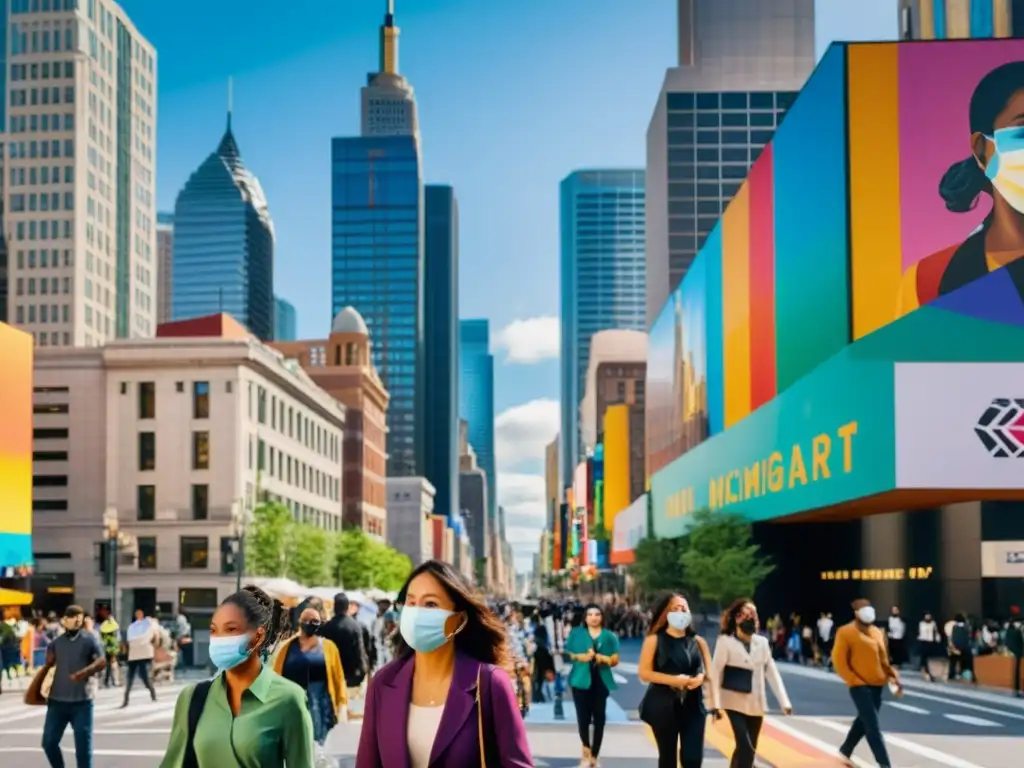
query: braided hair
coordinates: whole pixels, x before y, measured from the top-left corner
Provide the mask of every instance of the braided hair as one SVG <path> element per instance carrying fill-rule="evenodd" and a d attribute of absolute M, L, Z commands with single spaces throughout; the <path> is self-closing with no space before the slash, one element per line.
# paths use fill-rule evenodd
<path fill-rule="evenodd" d="M 221 603 L 235 605 L 243 614 L 252 631 L 264 627 L 265 635 L 259 646 L 253 649 L 254 653 L 265 659 L 271 655 L 279 641 L 290 632 L 290 621 L 287 610 L 280 601 L 273 598 L 257 586 L 248 585 L 229 596 Z"/>

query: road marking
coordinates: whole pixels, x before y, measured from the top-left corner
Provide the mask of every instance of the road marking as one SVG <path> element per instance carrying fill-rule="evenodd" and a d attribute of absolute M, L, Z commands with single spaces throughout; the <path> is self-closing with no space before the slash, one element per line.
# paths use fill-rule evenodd
<path fill-rule="evenodd" d="M 992 715 L 1011 719 L 1024 721 L 1024 714 L 995 709 L 990 707 L 958 700 L 953 697 L 945 698 L 929 694 L 921 693 L 904 689 L 904 695 L 970 710 L 981 712 Z"/>
<path fill-rule="evenodd" d="M 117 725 L 124 726 L 130 726 L 146 724 L 159 721 L 165 719 L 172 719 L 174 712 L 174 706 L 137 717 L 119 720 Z"/>
<path fill-rule="evenodd" d="M 969 725 L 985 727 L 1002 727 L 1003 724 L 993 721 L 969 715 L 955 714 L 945 714 L 944 716 L 951 720 Z"/>
<path fill-rule="evenodd" d="M 99 729 L 93 731 L 94 736 L 115 736 L 138 735 L 164 735 L 172 733 L 170 728 L 133 728 L 129 729 L 115 728 L 113 729 Z M 39 727 L 30 729 L 4 730 L 3 735 L 36 736 L 41 735 L 41 731 Z"/>
<path fill-rule="evenodd" d="M 93 756 L 116 756 L 165 757 L 165 750 L 132 750 L 110 749 L 93 749 Z M 41 747 L 4 747 L 3 752 L 37 753 L 36 754 L 43 752 Z M 73 746 L 67 747 L 62 747 L 62 752 L 69 754 L 74 754 L 75 750 Z"/>
<path fill-rule="evenodd" d="M 787 723 L 783 722 L 781 718 L 772 717 L 766 719 L 773 727 L 820 750 L 825 753 L 835 755 L 838 760 L 838 749 L 833 745 L 803 732 Z M 857 768 L 873 768 L 873 764 L 865 761 L 857 756 L 853 756 L 851 760 Z"/>
<path fill-rule="evenodd" d="M 920 744 L 895 736 L 885 733 L 884 738 L 886 743 L 912 753 L 950 768 L 984 768 L 984 767 L 960 758 Z M 813 718 L 811 721 L 825 728 L 844 734 L 848 733 L 849 727 L 841 723 L 821 718 Z"/>
<path fill-rule="evenodd" d="M 614 682 L 618 685 L 623 685 L 628 684 L 629 680 L 625 677 L 617 673 L 613 673 L 613 678 Z"/>
<path fill-rule="evenodd" d="M 638 664 L 620 661 L 620 663 L 616 666 L 616 670 L 627 674 L 638 675 Z"/>
<path fill-rule="evenodd" d="M 896 701 L 890 701 L 886 702 L 886 707 L 891 707 L 912 713 L 922 715 L 928 715 L 931 713 L 927 710 L 922 708 Z"/>

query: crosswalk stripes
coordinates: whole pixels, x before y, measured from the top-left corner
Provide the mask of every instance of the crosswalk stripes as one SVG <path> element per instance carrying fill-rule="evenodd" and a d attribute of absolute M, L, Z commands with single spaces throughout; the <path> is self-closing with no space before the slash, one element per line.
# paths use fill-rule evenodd
<path fill-rule="evenodd" d="M 121 709 L 123 698 L 123 689 L 101 689 L 94 701 L 94 728 L 97 734 L 107 733 L 120 735 L 169 733 L 177 698 L 184 684 L 157 687 L 157 701 L 151 701 L 146 690 L 133 691 L 133 699 L 127 709 Z M 14 694 L 8 697 L 6 692 L 0 702 L 0 734 L 25 735 L 39 733 L 46 714 L 46 706 L 30 707 L 24 704 L 20 695 Z"/>

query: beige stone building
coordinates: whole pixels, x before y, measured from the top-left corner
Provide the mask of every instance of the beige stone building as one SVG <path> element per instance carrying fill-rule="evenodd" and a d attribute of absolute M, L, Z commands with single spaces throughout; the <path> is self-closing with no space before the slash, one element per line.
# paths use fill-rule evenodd
<path fill-rule="evenodd" d="M 116 572 L 119 614 L 123 618 L 135 606 L 166 611 L 184 609 L 201 632 L 217 604 L 235 588 L 236 577 L 230 567 L 238 528 L 260 496 L 288 505 L 296 518 L 335 532 L 342 527 L 342 462 L 346 408 L 321 389 L 299 368 L 249 335 L 240 325 L 223 315 L 161 326 L 157 339 L 116 341 L 98 348 L 38 349 L 35 362 L 33 494 L 34 542 L 37 564 L 37 601 L 80 603 L 91 612 L 112 596 L 106 530 L 113 518 L 122 541 L 122 556 Z"/>
<path fill-rule="evenodd" d="M 346 406 L 347 416 L 344 452 L 344 523 L 361 529 L 383 541 L 387 540 L 387 425 L 386 421 L 389 398 L 370 356 L 370 341 L 368 329 L 361 315 L 353 307 L 345 307 L 334 319 L 329 337 L 325 339 L 275 343 L 271 345 L 287 358 L 296 360 L 316 384 Z"/>

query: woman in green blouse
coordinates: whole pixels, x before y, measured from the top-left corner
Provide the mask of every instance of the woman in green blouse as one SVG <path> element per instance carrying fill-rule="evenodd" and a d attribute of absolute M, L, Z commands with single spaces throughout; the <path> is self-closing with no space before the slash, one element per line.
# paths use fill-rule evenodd
<path fill-rule="evenodd" d="M 176 703 L 170 742 L 160 768 L 222 768 L 227 765 L 246 768 L 311 768 L 314 763 L 313 729 L 303 689 L 274 673 L 263 661 L 286 629 L 287 615 L 283 606 L 256 587 L 248 586 L 224 599 L 211 620 L 210 660 L 219 671 L 213 680 L 183 689 Z"/>
<path fill-rule="evenodd" d="M 569 684 L 572 690 L 583 754 L 581 766 L 597 766 L 605 726 L 607 701 L 611 691 L 616 689 L 612 668 L 619 664 L 619 639 L 614 633 L 603 627 L 603 611 L 597 604 L 590 604 L 584 610 L 584 624 L 572 629 L 565 643 L 564 652 L 572 663 Z M 593 724 L 593 738 L 589 737 L 591 724 Z"/>

